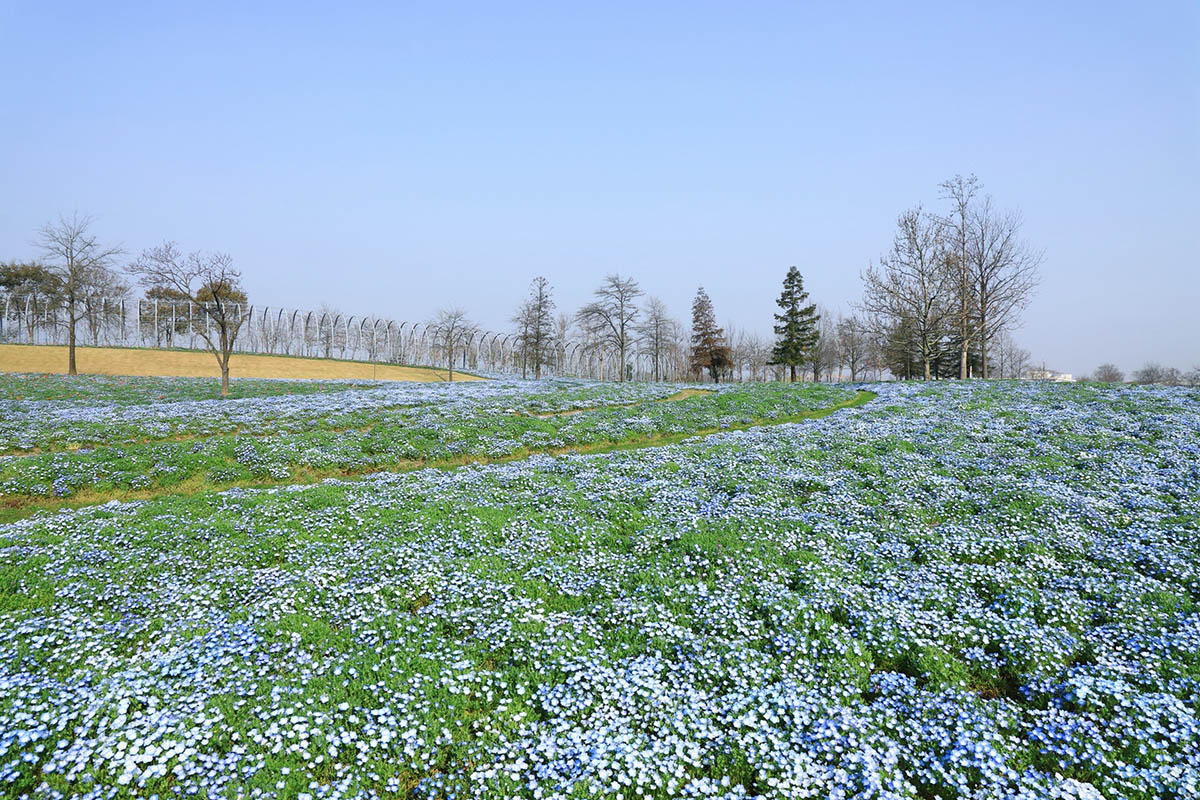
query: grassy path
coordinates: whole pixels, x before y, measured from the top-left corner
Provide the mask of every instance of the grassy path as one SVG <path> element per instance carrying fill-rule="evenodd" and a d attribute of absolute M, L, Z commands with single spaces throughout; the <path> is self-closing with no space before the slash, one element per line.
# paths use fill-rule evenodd
<path fill-rule="evenodd" d="M 575 408 L 564 410 L 529 414 L 535 417 L 544 419 L 559 416 L 569 416 L 589 411 L 607 409 L 625 408 L 640 405 L 646 401 L 636 401 L 629 403 Z M 663 398 L 659 398 L 651 402 L 673 402 L 700 395 L 713 394 L 712 390 L 688 388 Z"/>
<path fill-rule="evenodd" d="M 240 425 L 233 429 L 215 432 L 195 433 L 183 433 L 121 440 L 120 445 L 145 445 L 172 442 L 176 443 L 208 440 L 226 436 L 241 436 L 258 439 L 268 439 L 279 434 L 275 432 L 245 433 Z M 529 416 L 543 419 L 561 416 L 569 416 L 590 411 L 598 411 L 632 407 L 649 402 L 659 403 L 680 401 L 694 396 L 712 394 L 712 390 L 698 389 L 685 389 L 669 396 L 648 401 L 644 400 L 626 403 L 575 408 L 559 411 L 535 413 L 516 412 L 516 416 Z M 64 445 L 0 451 L 0 457 L 9 458 L 30 457 L 50 453 L 71 453 L 83 450 L 93 450 L 107 445 L 92 443 L 73 443 Z M 377 427 L 375 423 L 321 428 L 321 432 L 336 433 L 353 432 L 369 433 Z M 378 411 L 393 411 L 412 406 L 406 405 L 379 406 Z"/>
<path fill-rule="evenodd" d="M 166 496 L 191 495 L 234 488 L 266 488 L 283 485 L 311 484 L 330 478 L 352 478 L 385 472 L 406 472 L 429 468 L 453 469 L 465 466 L 507 463 L 523 460 L 535 455 L 593 454 L 664 446 L 720 433 L 799 422 L 826 417 L 839 410 L 864 406 L 877 396 L 873 391 L 860 390 L 851 399 L 825 407 L 774 419 L 758 419 L 734 425 L 702 429 L 688 433 L 631 437 L 623 440 L 556 448 L 524 449 L 502 457 L 466 456 L 451 459 L 415 460 L 397 462 L 384 468 L 314 470 L 299 468 L 287 478 L 276 481 L 261 479 L 214 484 L 204 476 L 197 476 L 170 487 L 140 490 L 117 490 L 104 492 L 82 489 L 69 499 L 61 500 L 24 496 L 7 498 L 0 502 L 0 524 L 31 516 L 41 510 L 53 511 L 63 508 L 77 508 L 113 501 L 147 500 Z M 696 395 L 700 390 L 686 390 L 663 400 L 681 399 L 689 391 Z"/>

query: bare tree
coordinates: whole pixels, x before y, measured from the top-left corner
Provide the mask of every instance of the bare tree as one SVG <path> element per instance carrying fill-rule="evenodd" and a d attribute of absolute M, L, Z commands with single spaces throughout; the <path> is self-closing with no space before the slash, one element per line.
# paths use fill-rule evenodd
<path fill-rule="evenodd" d="M 772 344 L 755 333 L 744 333 L 741 345 L 745 360 L 749 368 L 751 380 L 767 380 L 768 374 L 768 369 L 772 354 Z"/>
<path fill-rule="evenodd" d="M 40 229 L 36 242 L 43 254 L 46 269 L 54 276 L 62 306 L 66 311 L 66 325 L 68 337 L 68 374 L 77 375 L 76 340 L 77 324 L 86 315 L 85 298 L 97 294 L 99 289 L 115 280 L 113 266 L 115 259 L 123 252 L 121 247 L 104 247 L 90 230 L 95 218 L 90 216 L 74 214 L 69 218 L 60 215 L 57 223 L 48 223 Z"/>
<path fill-rule="evenodd" d="M 999 377 L 1009 379 L 1019 379 L 1024 375 L 1030 363 L 1031 355 L 1029 351 L 1020 347 L 1017 343 L 1007 332 L 1002 330 L 997 337 L 995 349 L 998 357 L 997 362 Z"/>
<path fill-rule="evenodd" d="M 529 348 L 531 337 L 531 330 L 534 313 L 531 303 L 528 299 L 521 303 L 516 312 L 510 320 L 515 326 L 515 346 L 519 349 L 521 366 L 521 378 L 526 380 L 529 357 Z"/>
<path fill-rule="evenodd" d="M 931 365 L 938 348 L 955 286 L 954 276 L 948 272 L 942 226 L 938 220 L 925 214 L 919 207 L 900 214 L 891 252 L 881 257 L 878 268 L 869 265 L 863 276 L 865 286 L 861 309 L 872 318 L 874 327 L 880 332 L 889 332 L 902 324 L 909 327 L 923 365 L 924 379 L 929 381 L 932 372 Z"/>
<path fill-rule="evenodd" d="M 559 313 L 555 320 L 553 341 L 557 356 L 557 369 L 560 375 L 566 370 L 567 346 L 571 339 L 571 334 L 573 326 L 573 321 L 571 316 L 565 313 Z"/>
<path fill-rule="evenodd" d="M 1168 369 L 1156 362 L 1147 362 L 1139 369 L 1134 372 L 1131 380 L 1137 384 L 1145 384 L 1166 383 L 1168 379 L 1169 375 Z"/>
<path fill-rule="evenodd" d="M 449 381 L 453 381 L 453 372 L 455 355 L 466 347 L 467 343 L 476 334 L 478 329 L 475 323 L 470 320 L 463 309 L 456 307 L 440 309 L 429 325 L 435 331 L 434 336 L 435 343 L 442 348 L 446 358 Z"/>
<path fill-rule="evenodd" d="M 730 379 L 742 382 L 753 379 L 753 375 L 746 376 L 752 371 L 751 362 L 750 333 L 744 328 L 739 328 L 731 321 L 726 324 L 726 328 L 731 360 Z"/>
<path fill-rule="evenodd" d="M 644 293 L 633 278 L 622 278 L 618 273 L 606 275 L 604 282 L 594 293 L 597 299 L 580 309 L 577 316 L 581 326 L 617 351 L 619 358 L 619 381 L 626 379 L 627 357 L 633 339 L 634 329 L 633 324 L 638 314 L 636 299 Z"/>
<path fill-rule="evenodd" d="M 1019 312 L 1027 307 L 1039 280 L 1038 270 L 1043 258 L 1042 252 L 1033 250 L 1021 237 L 1022 219 L 1018 212 L 1001 213 L 994 210 L 991 197 L 985 197 L 971 213 L 970 223 L 972 227 L 970 264 L 982 377 L 989 378 L 988 346 L 1002 331 L 1017 325 Z"/>
<path fill-rule="evenodd" d="M 836 323 L 830 311 L 823 306 L 817 305 L 818 316 L 816 324 L 817 335 L 814 343 L 806 354 L 807 365 L 811 370 L 814 382 L 819 382 L 823 373 L 828 381 L 832 379 L 832 372 L 839 358 L 836 327 Z"/>
<path fill-rule="evenodd" d="M 1017 325 L 1019 312 L 1027 306 L 1038 283 L 1038 270 L 1044 255 L 1032 249 L 1021 237 L 1022 219 L 1018 212 L 999 212 L 989 195 L 981 195 L 982 185 L 974 175 L 965 178 L 957 175 L 940 185 L 944 198 L 951 201 L 951 212 L 941 219 L 947 242 L 946 256 L 954 291 L 948 314 L 960 355 L 959 378 L 968 378 L 969 354 L 976 351 L 979 356 L 979 371 L 983 378 L 989 377 L 988 354 L 989 346 L 1002 330 Z"/>
<path fill-rule="evenodd" d="M 851 381 L 857 381 L 865 360 L 868 340 L 866 326 L 856 314 L 839 320 L 837 333 L 844 364 L 849 368 Z"/>
<path fill-rule="evenodd" d="M 684 325 L 673 319 L 672 324 L 668 327 L 666 357 L 664 371 L 664 377 L 668 376 L 673 380 L 683 380 L 689 369 L 689 338 L 688 333 Z"/>
<path fill-rule="evenodd" d="M 841 381 L 842 362 L 842 356 L 840 339 L 837 332 L 837 319 L 829 312 L 819 325 L 821 333 L 821 338 L 825 340 L 824 367 L 827 382 L 832 382 L 834 378 L 834 372 L 837 371 L 837 380 Z"/>
<path fill-rule="evenodd" d="M 1110 363 L 1104 363 L 1097 367 L 1094 375 L 1094 379 L 1099 382 L 1110 383 L 1124 383 L 1124 373 L 1116 366 Z"/>
<path fill-rule="evenodd" d="M 229 396 L 229 365 L 236 341 L 246 319 L 246 295 L 241 283 L 241 273 L 233 267 L 232 259 L 228 254 L 196 251 L 185 256 L 173 241 L 147 250 L 128 268 L 144 287 L 169 288 L 195 306 L 199 313 L 193 320 L 193 330 L 205 343 L 206 347 L 216 358 L 221 372 L 221 396 Z"/>
<path fill-rule="evenodd" d="M 973 232 L 974 200 L 980 188 L 979 181 L 973 174 L 966 178 L 956 174 L 953 178 L 940 184 L 944 199 L 950 199 L 952 206 L 951 213 L 939 220 L 946 243 L 944 254 L 953 294 L 947 309 L 947 317 L 951 322 L 960 351 L 960 379 L 968 378 L 968 358 L 977 330 L 973 277 L 971 267 L 974 231 Z"/>
<path fill-rule="evenodd" d="M 672 319 L 666 306 L 659 298 L 651 296 L 646 303 L 644 316 L 636 330 L 643 353 L 650 357 L 653 381 L 664 380 L 671 341 L 678 323 Z"/>
<path fill-rule="evenodd" d="M 346 335 L 345 326 L 339 323 L 344 320 L 344 315 L 336 308 L 323 303 L 316 313 L 316 343 L 325 358 L 332 358 L 335 347 L 344 350 L 346 343 Z"/>
<path fill-rule="evenodd" d="M 882 380 L 885 363 L 885 347 L 886 339 L 884 331 L 879 330 L 864 320 L 866 331 L 866 341 L 864 366 L 868 373 L 873 375 L 876 380 Z"/>
<path fill-rule="evenodd" d="M 130 288 L 114 270 L 107 270 L 96 275 L 92 291 L 82 297 L 83 309 L 83 318 L 87 325 L 94 346 L 99 346 L 101 333 L 106 326 L 117 324 L 121 319 L 121 305 L 130 292 Z"/>
<path fill-rule="evenodd" d="M 517 327 L 517 341 L 522 353 L 522 378 L 526 377 L 526 369 L 529 364 L 533 365 L 535 379 L 540 379 L 542 366 L 552 364 L 552 345 L 554 333 L 553 311 L 555 306 L 552 296 L 553 290 L 546 278 L 539 276 L 532 280 L 528 297 L 521 305 L 512 319 Z"/>

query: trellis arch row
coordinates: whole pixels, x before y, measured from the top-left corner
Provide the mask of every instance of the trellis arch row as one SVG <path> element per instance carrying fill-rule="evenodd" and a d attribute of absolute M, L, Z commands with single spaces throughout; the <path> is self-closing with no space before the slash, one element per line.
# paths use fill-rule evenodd
<path fill-rule="evenodd" d="M 377 316 L 248 304 L 235 306 L 243 321 L 235 345 L 235 352 L 301 356 L 434 367 L 446 367 L 444 331 L 433 323 L 401 321 Z M 85 310 L 77 328 L 77 341 L 84 345 L 197 349 L 205 347 L 198 331 L 212 331 L 214 304 L 198 304 L 187 301 L 115 298 L 89 295 L 81 300 Z M 26 344 L 65 344 L 67 339 L 66 313 L 61 304 L 42 298 L 0 296 L 0 342 Z M 455 368 L 505 374 L 521 373 L 518 337 L 510 332 L 484 330 L 471 332 L 464 342 L 455 343 Z M 615 378 L 618 374 L 615 355 L 598 342 L 568 342 L 555 346 L 551 374 L 597 379 Z M 637 352 L 629 357 L 635 376 L 648 376 L 649 355 Z"/>

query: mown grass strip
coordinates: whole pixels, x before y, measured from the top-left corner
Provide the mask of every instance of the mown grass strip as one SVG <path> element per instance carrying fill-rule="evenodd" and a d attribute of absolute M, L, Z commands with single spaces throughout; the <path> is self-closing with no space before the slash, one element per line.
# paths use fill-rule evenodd
<path fill-rule="evenodd" d="M 635 401 L 630 403 L 585 407 L 580 407 L 557 411 L 534 413 L 528 415 L 544 419 L 559 416 L 568 416 L 595 410 L 604 410 L 633 407 L 644 404 L 646 401 Z M 701 395 L 714 394 L 712 390 L 688 388 L 666 397 L 656 399 L 652 401 L 657 403 L 678 401 Z"/>
<path fill-rule="evenodd" d="M 231 429 L 222 431 L 195 433 L 180 433 L 158 436 L 122 439 L 119 443 L 109 442 L 123 446 L 204 441 L 227 436 L 240 436 L 257 439 L 268 439 L 274 436 L 295 431 L 245 432 L 242 425 Z M 618 404 L 609 404 L 538 413 L 517 412 L 516 416 L 526 416 L 544 419 L 559 416 L 568 416 L 586 412 L 609 410 L 639 406 L 649 402 L 657 403 L 678 401 L 697 396 L 713 394 L 712 390 L 688 388 L 669 396 L 648 401 L 644 400 Z M 82 450 L 93 450 L 107 445 L 90 441 L 53 446 L 0 451 L 0 457 L 22 458 L 51 453 L 75 453 Z M 352 432 L 369 433 L 380 426 L 376 423 L 342 426 L 324 427 L 319 430 L 324 433 L 337 433 Z M 378 411 L 395 411 L 414 407 L 415 404 L 398 404 L 378 407 Z"/>
<path fill-rule="evenodd" d="M 454 469 L 466 466 L 509 463 L 538 455 L 596 454 L 670 445 L 715 434 L 798 422 L 826 417 L 840 410 L 864 406 L 878 396 L 873 391 L 859 390 L 853 398 L 830 406 L 774 419 L 759 419 L 722 427 L 712 427 L 687 433 L 647 435 L 616 441 L 542 449 L 523 449 L 501 457 L 471 455 L 447 459 L 399 461 L 381 468 L 377 465 L 368 468 L 316 470 L 297 466 L 289 477 L 280 480 L 262 479 L 215 483 L 200 475 L 193 476 L 171 487 L 101 492 L 81 488 L 71 499 L 53 500 L 37 497 L 12 497 L 4 499 L 0 511 L 0 523 L 15 521 L 43 511 L 91 506 L 113 501 L 147 500 L 168 496 L 185 496 L 234 488 L 269 488 L 275 486 L 310 484 L 332 478 L 353 478 L 385 472 L 406 472 L 429 468 Z"/>

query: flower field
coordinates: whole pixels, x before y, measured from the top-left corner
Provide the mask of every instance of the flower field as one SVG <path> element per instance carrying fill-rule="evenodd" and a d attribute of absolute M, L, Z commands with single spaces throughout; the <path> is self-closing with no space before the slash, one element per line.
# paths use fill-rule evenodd
<path fill-rule="evenodd" d="M 1190 798 L 1200 796 L 1200 400 L 1197 390 L 991 383 L 838 387 L 736 386 L 674 399 L 679 387 L 494 381 L 452 386 L 252 383 L 239 388 L 241 399 L 216 403 L 182 379 L 118 385 L 0 377 L 0 500 L 30 513 L 0 526 L 0 793 L 7 797 L 414 798 Z M 135 491 L 147 497 L 32 513 L 37 504 Z"/>
<path fill-rule="evenodd" d="M 739 390 L 729 386 L 676 400 L 677 386 L 562 383 L 534 389 L 523 383 L 478 382 L 467 388 L 445 384 L 314 384 L 304 394 L 282 395 L 277 382 L 257 381 L 240 391 L 257 395 L 234 401 L 207 400 L 151 401 L 86 405 L 50 398 L 1 401 L 0 446 L 9 448 L 0 459 L 0 498 L 45 497 L 98 499 L 104 493 L 202 485 L 210 487 L 360 473 L 443 461 L 496 459 L 550 450 L 623 443 L 636 438 L 689 435 L 704 431 L 799 415 L 854 398 L 854 391 L 820 385 L 796 392 L 765 384 Z M 147 385 L 159 392 L 157 379 Z"/>

